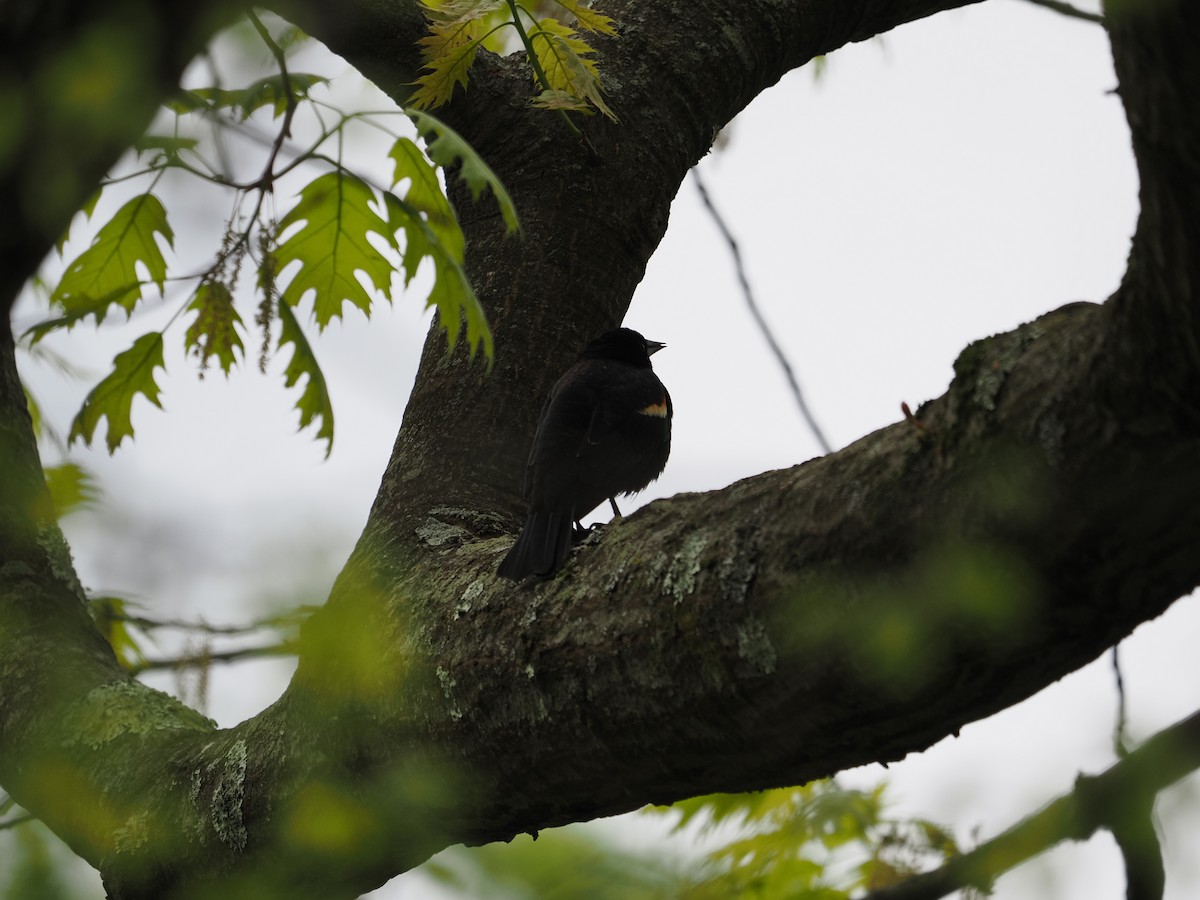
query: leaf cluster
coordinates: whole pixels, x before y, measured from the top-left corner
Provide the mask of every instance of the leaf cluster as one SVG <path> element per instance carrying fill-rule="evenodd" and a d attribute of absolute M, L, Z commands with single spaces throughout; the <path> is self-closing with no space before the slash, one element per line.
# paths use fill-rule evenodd
<path fill-rule="evenodd" d="M 422 0 L 429 23 L 429 33 L 420 41 L 425 70 L 418 78 L 410 102 L 418 108 L 435 108 L 451 100 L 456 87 L 467 88 L 469 70 L 477 54 L 504 29 L 512 28 L 523 47 L 538 93 L 531 101 L 536 107 L 586 113 L 598 111 L 615 122 L 617 118 L 604 99 L 600 73 L 594 57 L 595 50 L 583 34 L 617 35 L 614 20 L 592 9 L 584 0 L 553 0 L 561 16 L 538 16 L 529 3 L 519 3 L 514 0 Z"/>
<path fill-rule="evenodd" d="M 719 839 L 719 845 L 707 854 L 703 866 L 680 895 L 691 898 L 713 898 L 749 895 L 765 898 L 804 897 L 813 900 L 847 900 L 851 895 L 892 885 L 924 869 L 959 854 L 957 843 L 948 829 L 923 819 L 897 819 L 888 814 L 883 783 L 868 790 L 848 789 L 829 779 L 794 788 L 778 789 L 753 794 L 715 795 L 696 798 L 657 811 L 679 815 L 675 831 L 695 826 L 701 835 Z"/>
<path fill-rule="evenodd" d="M 426 864 L 420 871 L 459 895 L 616 898 L 631 900 L 758 898 L 762 900 L 841 900 L 898 882 L 909 875 L 959 853 L 953 837 L 945 828 L 921 819 L 900 819 L 889 811 L 884 784 L 863 790 L 844 788 L 835 781 L 819 781 L 803 787 L 744 794 L 722 794 L 699 797 L 667 807 L 648 807 L 642 815 L 673 820 L 672 835 L 690 845 L 685 852 L 670 853 L 671 840 L 651 852 L 610 838 L 604 823 L 584 823 L 516 837 L 510 842 L 474 848 L 451 847 Z M 711 848 L 698 859 L 692 849 L 698 846 Z"/>
<path fill-rule="evenodd" d="M 251 21 L 275 56 L 278 69 L 237 88 L 214 86 L 182 90 L 165 105 L 163 117 L 171 127 L 144 136 L 133 149 L 143 168 L 109 178 L 83 211 L 88 225 L 103 194 L 119 193 L 139 179 L 150 182 L 96 228 L 90 245 L 65 262 L 65 271 L 47 296 L 51 315 L 25 332 L 27 348 L 90 317 L 98 327 L 119 309 L 128 322 L 141 307 L 175 306 L 166 327 L 140 335 L 113 360 L 112 370 L 91 390 L 71 425 L 69 440 L 92 444 L 102 419 L 106 422 L 105 442 L 110 454 L 134 433 L 132 409 L 139 396 L 162 408 L 156 370 L 166 368 L 165 332 L 181 319 L 183 353 L 196 361 L 201 378 L 214 362 L 226 376 L 245 359 L 249 319 L 260 332 L 260 370 L 274 353 L 287 347 L 291 355 L 283 373 L 285 388 L 301 388 L 296 405 L 301 429 L 313 424 L 330 453 L 334 431 L 332 402 L 300 308 L 321 332 L 350 305 L 369 317 L 379 301 L 409 285 L 426 259 L 435 278 L 426 304 L 436 307 L 451 349 L 464 330 L 470 354 L 480 350 L 490 363 L 493 343 L 484 312 L 463 270 L 465 240 L 439 178 L 439 169 L 452 167 L 477 199 L 490 191 L 509 233 L 519 229 L 515 207 L 495 175 L 460 136 L 426 112 L 411 112 L 417 133 L 429 146 L 426 154 L 412 138 L 382 124 L 388 113 L 345 112 L 318 99 L 323 76 L 289 71 L 284 51 L 254 14 Z M 232 211 L 208 266 L 191 274 L 173 271 L 169 258 L 175 239 L 168 209 L 156 188 L 165 172 L 182 173 L 232 195 Z M 360 119 L 391 135 L 394 175 L 389 185 L 376 184 L 342 163 L 342 140 L 348 124 Z M 258 177 L 238 183 L 223 166 L 219 136 L 260 115 L 277 124 Z M 247 264 L 256 268 L 257 309 L 252 317 L 239 313 L 239 276 Z M 305 148 L 288 143 L 302 109 L 318 124 L 316 138 Z M 318 172 L 292 191 L 281 190 L 303 171 Z M 285 201 L 278 222 L 267 215 L 268 201 Z"/>

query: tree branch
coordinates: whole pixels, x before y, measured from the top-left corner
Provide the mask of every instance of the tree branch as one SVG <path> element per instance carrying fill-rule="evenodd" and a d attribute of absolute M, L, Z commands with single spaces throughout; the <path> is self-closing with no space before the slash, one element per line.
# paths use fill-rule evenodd
<path fill-rule="evenodd" d="M 1103 25 L 1106 19 L 1101 15 L 1095 14 L 1058 0 L 1028 0 L 1026 1 L 1066 16 Z"/>
<path fill-rule="evenodd" d="M 147 659 L 130 668 L 129 673 L 135 676 L 147 671 L 162 670 L 175 670 L 200 667 L 205 668 L 214 663 L 226 663 L 239 662 L 249 659 L 294 656 L 297 649 L 295 645 L 287 642 L 278 644 L 187 654 L 177 657 L 157 659 Z"/>
<path fill-rule="evenodd" d="M 864 900 L 935 900 L 957 890 L 972 887 L 987 891 L 998 876 L 1065 840 L 1086 841 L 1097 829 L 1104 828 L 1122 836 L 1149 823 L 1149 812 L 1156 794 L 1200 767 L 1200 711 L 1160 732 L 1099 776 L 1079 776 L 1074 790 L 1050 803 L 1044 809 L 987 842 L 932 871 L 912 877 L 895 886 L 870 893 Z M 1153 871 L 1146 875 L 1146 865 L 1127 861 L 1127 877 L 1139 886 L 1129 894 L 1130 899 L 1161 896 L 1161 860 L 1151 826 L 1151 855 L 1157 862 L 1157 889 Z"/>

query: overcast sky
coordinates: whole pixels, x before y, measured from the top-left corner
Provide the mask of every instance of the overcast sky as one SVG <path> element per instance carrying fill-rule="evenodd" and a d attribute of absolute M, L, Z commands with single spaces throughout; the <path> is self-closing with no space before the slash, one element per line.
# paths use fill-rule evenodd
<path fill-rule="evenodd" d="M 913 407 L 946 391 L 955 357 L 968 344 L 1076 299 L 1103 301 L 1119 284 L 1136 215 L 1136 178 L 1104 34 L 1097 26 L 1059 16 L 1021 0 L 995 0 L 913 24 L 831 56 L 823 78 L 794 71 L 734 122 L 727 146 L 699 165 L 713 199 L 738 237 L 758 300 L 803 383 L 809 403 L 836 449 L 898 419 L 902 400 Z M 279 359 L 265 379 L 250 365 L 227 380 L 212 373 L 201 383 L 182 359 L 182 329 L 168 332 L 168 376 L 159 375 L 166 415 L 139 401 L 133 409 L 137 438 L 110 458 L 102 449 L 77 453 L 107 491 L 103 507 L 66 522 L 82 578 L 90 588 L 136 596 L 155 614 L 201 616 L 213 623 L 239 622 L 292 602 L 320 602 L 363 525 L 401 419 L 428 319 L 415 291 L 367 321 L 354 312 L 315 341 L 337 415 L 332 458 L 307 434 L 296 435 L 295 396 L 282 391 Z M 689 178 L 675 202 L 670 228 L 635 298 L 627 323 L 669 347 L 654 359 L 676 408 L 672 458 L 663 477 L 639 499 L 712 489 L 767 469 L 794 465 L 820 452 L 742 303 L 729 255 Z M 903 811 L 992 835 L 1071 786 L 1076 774 L 1109 766 L 1116 699 L 1108 656 L 1030 700 L 896 766 L 855 771 L 848 779 L 868 785 L 886 774 Z M 1147 736 L 1200 706 L 1196 598 L 1186 598 L 1122 646 L 1133 735 Z M 1064 849 L 999 881 L 996 899 L 1116 900 L 1124 896 L 1123 872 L 1110 840 L 1102 836 L 1084 848 Z M 63 430 L 112 355 L 167 318 L 173 308 L 97 336 L 90 324 L 46 342 L 89 373 L 77 382 L 27 358 L 21 367 L 51 421 Z M 1200 827 L 1195 778 L 1159 799 L 1168 863 L 1167 898 L 1194 897 L 1200 874 L 1192 849 Z M 209 713 L 225 726 L 254 714 L 282 691 L 291 666 L 277 662 L 242 665 L 213 673 Z M 179 260 L 203 260 L 228 209 L 215 198 L 172 211 Z M 341 78 L 327 96 L 381 107 L 353 73 Z M 410 875 L 377 892 L 379 897 L 425 897 L 424 884 Z M 357 155 L 384 180 L 383 149 L 364 135 Z M 345 64 L 312 52 L 304 67 L 345 76 Z M 20 325 L 40 317 L 28 301 L 17 310 Z"/>

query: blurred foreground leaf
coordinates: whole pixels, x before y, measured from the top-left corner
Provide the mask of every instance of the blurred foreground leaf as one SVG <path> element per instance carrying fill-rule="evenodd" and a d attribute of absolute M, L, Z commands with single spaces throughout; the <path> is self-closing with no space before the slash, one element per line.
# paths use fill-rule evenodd
<path fill-rule="evenodd" d="M 73 512 L 93 505 L 99 496 L 99 490 L 92 475 L 77 463 L 63 463 L 56 466 L 45 467 L 44 473 L 54 509 L 57 517 L 61 518 Z"/>

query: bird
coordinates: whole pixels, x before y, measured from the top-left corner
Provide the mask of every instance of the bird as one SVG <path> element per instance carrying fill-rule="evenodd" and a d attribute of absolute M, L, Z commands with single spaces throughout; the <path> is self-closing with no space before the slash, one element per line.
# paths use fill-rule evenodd
<path fill-rule="evenodd" d="M 497 575 L 518 581 L 532 574 L 548 578 L 562 567 L 570 550 L 573 529 L 584 530 L 580 520 L 608 498 L 617 517 L 616 495 L 639 493 L 663 472 L 669 455 L 673 409 L 669 393 L 652 368 L 650 356 L 667 346 L 628 328 L 616 328 L 591 341 L 553 387 L 541 413 L 526 467 L 525 493 L 529 501 L 528 514 L 520 535 L 498 568 Z"/>

